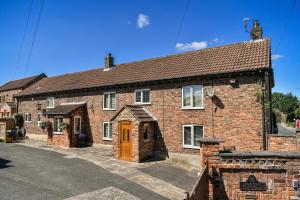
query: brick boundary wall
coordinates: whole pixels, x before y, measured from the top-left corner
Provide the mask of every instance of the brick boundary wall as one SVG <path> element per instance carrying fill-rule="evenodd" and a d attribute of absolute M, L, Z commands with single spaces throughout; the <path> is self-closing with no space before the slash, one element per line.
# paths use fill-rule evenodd
<path fill-rule="evenodd" d="M 208 175 L 209 181 L 208 185 L 209 189 L 209 197 L 205 199 L 218 199 L 233 200 L 237 199 L 241 200 L 252 199 L 260 200 L 267 199 L 278 199 L 282 200 L 295 199 L 300 199 L 296 194 L 300 194 L 300 190 L 292 187 L 292 180 L 300 181 L 300 153 L 296 152 L 273 152 L 269 151 L 237 152 L 225 152 L 220 150 L 220 140 L 206 138 L 204 139 L 198 139 L 201 145 L 200 156 L 201 159 L 200 164 L 202 168 L 208 167 Z M 240 187 L 240 182 L 246 182 L 248 177 L 254 175 L 257 181 L 266 185 L 266 190 L 262 191 L 242 191 Z M 202 193 L 200 186 L 198 193 Z"/>
<path fill-rule="evenodd" d="M 272 134 L 268 136 L 268 150 L 271 151 L 293 151 L 291 152 L 299 151 L 300 149 L 299 137 L 298 134 L 289 136 L 283 135 Z"/>
<path fill-rule="evenodd" d="M 204 200 L 208 199 L 209 189 L 208 184 L 209 186 L 209 179 L 208 168 L 206 165 L 202 170 L 196 183 L 192 191 L 187 193 L 187 198 L 184 200 Z"/>

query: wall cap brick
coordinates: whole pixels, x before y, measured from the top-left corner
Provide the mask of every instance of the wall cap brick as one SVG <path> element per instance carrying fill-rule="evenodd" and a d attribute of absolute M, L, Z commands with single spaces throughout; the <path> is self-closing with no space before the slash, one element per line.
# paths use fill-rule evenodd
<path fill-rule="evenodd" d="M 299 158 L 300 160 L 300 153 L 298 152 L 279 152 L 261 151 L 245 152 L 241 152 L 235 151 L 237 152 L 225 153 L 220 153 L 220 156 L 223 157 L 253 157 L 270 158 Z"/>

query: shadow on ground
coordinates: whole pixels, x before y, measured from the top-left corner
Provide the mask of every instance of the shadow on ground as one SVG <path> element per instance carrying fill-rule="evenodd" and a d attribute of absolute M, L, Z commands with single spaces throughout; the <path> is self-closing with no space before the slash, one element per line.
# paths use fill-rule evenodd
<path fill-rule="evenodd" d="M 11 163 L 11 161 L 4 159 L 0 158 L 0 169 L 12 167 L 13 166 L 7 164 Z"/>

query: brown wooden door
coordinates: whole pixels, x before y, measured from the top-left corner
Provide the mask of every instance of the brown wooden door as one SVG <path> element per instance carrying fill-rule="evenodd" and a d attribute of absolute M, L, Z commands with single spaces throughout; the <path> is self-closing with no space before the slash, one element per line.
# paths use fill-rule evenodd
<path fill-rule="evenodd" d="M 132 126 L 130 122 L 120 122 L 119 126 L 119 130 L 120 148 L 120 159 L 127 160 L 132 160 Z"/>

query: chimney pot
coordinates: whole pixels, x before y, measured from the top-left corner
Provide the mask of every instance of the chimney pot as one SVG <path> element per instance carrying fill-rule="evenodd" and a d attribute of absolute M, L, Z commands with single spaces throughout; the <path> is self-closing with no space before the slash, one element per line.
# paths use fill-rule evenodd
<path fill-rule="evenodd" d="M 112 68 L 113 66 L 113 58 L 111 54 L 112 53 L 108 53 L 105 57 L 105 65 L 104 70 L 108 70 Z"/>
<path fill-rule="evenodd" d="M 252 40 L 257 40 L 262 39 L 262 29 L 259 24 L 258 20 L 254 20 L 253 23 L 253 28 L 251 30 L 251 36 Z"/>

